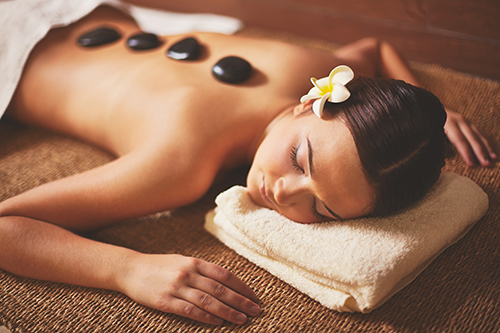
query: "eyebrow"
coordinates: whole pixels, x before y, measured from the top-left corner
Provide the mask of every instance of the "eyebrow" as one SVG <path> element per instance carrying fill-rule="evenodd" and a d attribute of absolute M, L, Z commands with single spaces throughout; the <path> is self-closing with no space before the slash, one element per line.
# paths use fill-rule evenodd
<path fill-rule="evenodd" d="M 313 177 L 314 170 L 313 167 L 313 152 L 312 148 L 311 143 L 308 137 L 307 137 L 308 153 L 308 160 L 310 175 L 312 179 Z"/>
<path fill-rule="evenodd" d="M 308 160 L 309 170 L 311 178 L 312 180 L 313 176 L 313 151 L 311 143 L 309 139 L 309 137 L 307 137 L 308 155 Z M 324 201 L 320 200 L 321 202 L 329 213 L 338 220 L 344 220 L 326 205 Z"/>

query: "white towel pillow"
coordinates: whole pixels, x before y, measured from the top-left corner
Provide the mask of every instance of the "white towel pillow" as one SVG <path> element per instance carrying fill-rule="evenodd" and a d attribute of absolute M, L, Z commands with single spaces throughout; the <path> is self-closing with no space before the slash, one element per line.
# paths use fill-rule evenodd
<path fill-rule="evenodd" d="M 205 228 L 238 253 L 318 301 L 326 307 L 340 311 L 351 311 L 369 312 L 382 303 L 413 280 L 442 251 L 462 237 L 486 212 L 488 207 L 488 197 L 480 187 L 468 178 L 444 171 L 437 183 L 422 201 L 401 213 L 385 218 L 364 218 L 335 222 L 312 224 L 298 224 L 272 210 L 255 205 L 244 187 L 236 186 L 219 195 L 216 200 L 218 207 L 207 215 Z"/>

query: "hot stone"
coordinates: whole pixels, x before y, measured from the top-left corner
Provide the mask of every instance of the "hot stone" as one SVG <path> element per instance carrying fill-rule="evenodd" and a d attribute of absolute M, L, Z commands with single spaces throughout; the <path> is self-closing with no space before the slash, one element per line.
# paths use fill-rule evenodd
<path fill-rule="evenodd" d="M 213 67 L 212 70 L 213 75 L 219 80 L 226 83 L 235 84 L 240 83 L 246 80 L 251 76 L 252 72 L 252 66 L 245 60 L 239 57 L 233 56 L 229 56 L 219 60 Z"/>
<path fill-rule="evenodd" d="M 127 41 L 127 45 L 132 49 L 137 50 L 146 50 L 156 48 L 160 45 L 160 41 L 157 36 L 157 35 L 150 33 L 142 33 L 131 36 Z"/>
<path fill-rule="evenodd" d="M 167 52 L 168 57 L 178 60 L 196 60 L 199 56 L 201 47 L 199 43 L 196 39 L 192 37 L 188 37 L 178 42 L 171 46 Z"/>
<path fill-rule="evenodd" d="M 103 27 L 91 31 L 79 37 L 78 42 L 81 45 L 85 47 L 94 47 L 103 45 L 111 43 L 121 38 L 121 36 L 116 30 L 109 28 Z"/>

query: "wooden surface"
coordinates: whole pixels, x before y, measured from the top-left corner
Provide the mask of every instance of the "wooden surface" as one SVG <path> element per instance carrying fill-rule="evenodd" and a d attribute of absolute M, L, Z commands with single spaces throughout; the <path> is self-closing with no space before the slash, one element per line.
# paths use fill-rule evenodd
<path fill-rule="evenodd" d="M 372 36 L 391 41 L 406 58 L 425 63 L 436 63 L 460 71 L 500 81 L 500 0 L 477 0 L 473 1 L 459 0 L 358 0 L 354 1 L 334 0 L 196 0 L 184 1 L 162 0 L 129 0 L 133 3 L 182 12 L 210 12 L 232 16 L 242 19 L 246 25 L 290 32 L 304 36 L 325 39 L 342 45 L 367 36 Z"/>

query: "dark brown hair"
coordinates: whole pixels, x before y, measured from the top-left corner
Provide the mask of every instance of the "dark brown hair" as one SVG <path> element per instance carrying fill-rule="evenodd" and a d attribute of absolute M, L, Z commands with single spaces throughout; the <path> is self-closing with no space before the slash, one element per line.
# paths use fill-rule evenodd
<path fill-rule="evenodd" d="M 447 139 L 443 129 L 446 119 L 446 113 L 439 99 L 432 93 L 399 80 L 360 77 L 347 84 L 352 96 L 346 101 L 338 104 L 328 103 L 324 106 L 327 112 L 338 113 L 344 120 L 354 139 L 365 175 L 368 181 L 375 189 L 375 196 L 371 216 L 381 216 L 391 214 L 421 199 L 438 179 L 444 164 Z"/>

